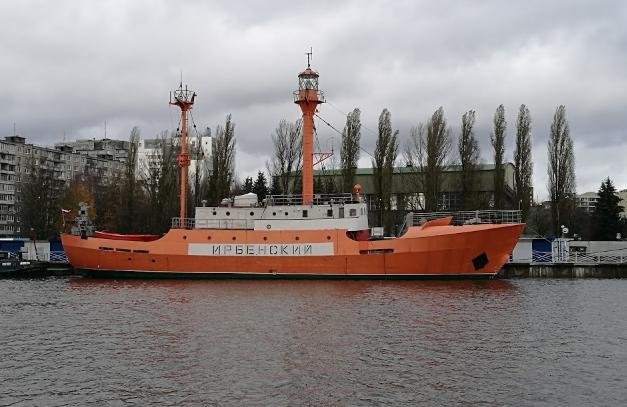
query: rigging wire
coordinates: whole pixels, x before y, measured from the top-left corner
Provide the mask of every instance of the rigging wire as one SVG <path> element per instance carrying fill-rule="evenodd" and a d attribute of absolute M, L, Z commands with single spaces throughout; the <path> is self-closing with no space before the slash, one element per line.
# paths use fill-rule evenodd
<path fill-rule="evenodd" d="M 348 114 L 344 112 L 336 106 L 327 100 L 326 99 L 326 104 L 327 104 L 340 113 L 346 117 L 348 117 Z M 378 133 L 374 131 L 362 124 L 361 123 L 361 128 L 365 129 L 366 130 L 376 136 L 378 136 Z"/>
<path fill-rule="evenodd" d="M 315 116 L 318 118 L 328 126 L 339 134 L 343 136 L 342 132 L 341 132 L 327 121 L 320 116 L 319 115 L 318 113 L 315 113 Z M 372 158 L 374 159 L 374 157 L 370 152 L 365 149 L 360 145 L 359 147 L 361 151 L 365 152 L 368 155 Z"/>

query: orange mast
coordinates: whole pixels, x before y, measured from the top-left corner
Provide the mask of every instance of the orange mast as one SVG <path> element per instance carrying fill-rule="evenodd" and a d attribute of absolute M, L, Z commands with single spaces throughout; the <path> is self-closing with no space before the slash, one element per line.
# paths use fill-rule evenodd
<path fill-rule="evenodd" d="M 298 91 L 294 92 L 294 102 L 300 106 L 302 113 L 303 160 L 302 179 L 302 197 L 303 205 L 307 205 L 312 203 L 313 199 L 313 135 L 314 128 L 313 117 L 317 109 L 317 105 L 325 102 L 323 92 L 318 90 L 318 81 L 319 75 L 310 68 L 310 60 L 312 53 L 311 51 L 307 53 L 308 65 L 306 69 L 298 75 L 299 81 L 299 87 Z"/>
<path fill-rule="evenodd" d="M 181 81 L 179 88 L 174 91 L 174 102 L 172 99 L 172 92 L 170 96 L 170 104 L 178 106 L 181 110 L 181 149 L 177 161 L 180 168 L 180 221 L 183 223 L 186 217 L 187 201 L 188 168 L 190 164 L 190 159 L 187 146 L 187 111 L 192 108 L 196 94 L 192 91 L 188 90 L 186 85 L 184 90 Z"/>

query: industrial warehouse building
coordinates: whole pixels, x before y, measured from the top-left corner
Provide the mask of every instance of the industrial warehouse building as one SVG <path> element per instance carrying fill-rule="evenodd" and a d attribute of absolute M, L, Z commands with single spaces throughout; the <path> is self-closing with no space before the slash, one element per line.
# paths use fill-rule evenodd
<path fill-rule="evenodd" d="M 392 210 L 424 210 L 424 195 L 421 191 L 420 178 L 420 169 L 413 167 L 396 167 L 393 172 L 391 194 L 392 192 Z M 438 211 L 457 211 L 463 209 L 463 202 L 461 190 L 461 165 L 451 165 L 444 169 L 441 194 L 438 204 Z M 494 186 L 495 166 L 491 164 L 479 164 L 476 169 L 474 194 L 476 193 L 477 209 L 489 209 L 494 207 Z M 360 168 L 356 170 L 355 183 L 361 185 L 363 194 L 371 210 L 379 210 L 379 203 L 375 192 L 373 168 Z M 504 166 L 505 183 L 504 188 L 504 209 L 519 209 L 515 196 L 514 165 L 507 162 Z M 315 182 L 325 184 L 332 178 L 339 185 L 341 178 L 341 170 L 315 170 L 314 174 Z"/>

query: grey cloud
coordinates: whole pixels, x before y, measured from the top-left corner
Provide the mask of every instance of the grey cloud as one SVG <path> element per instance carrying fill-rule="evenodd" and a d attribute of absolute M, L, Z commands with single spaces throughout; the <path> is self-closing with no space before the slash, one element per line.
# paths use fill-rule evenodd
<path fill-rule="evenodd" d="M 627 62 L 627 5 L 620 1 L 528 1 L 524 2 L 482 1 L 395 2 L 325 1 L 305 5 L 291 1 L 266 2 L 256 1 L 185 2 L 149 1 L 124 2 L 26 1 L 0 4 L 0 42 L 2 82 L 0 128 L 8 135 L 14 123 L 31 142 L 53 144 L 66 132 L 68 138 L 99 137 L 106 119 L 110 135 L 125 139 L 133 125 L 139 125 L 145 137 L 177 125 L 176 112 L 167 106 L 168 92 L 177 85 L 181 69 L 186 82 L 199 93 L 193 116 L 199 128 L 221 124 L 226 114 L 231 112 L 237 125 L 239 174 L 243 176 L 262 168 L 271 150 L 269 136 L 280 119 L 298 119 L 299 109 L 291 102 L 291 93 L 297 85 L 296 75 L 305 65 L 304 52 L 310 45 L 314 47 L 313 67 L 321 73 L 321 83 L 330 103 L 321 107 L 321 114 L 341 131 L 345 112 L 360 106 L 363 124 L 374 131 L 379 113 L 385 106 L 391 110 L 394 124 L 406 139 L 411 126 L 426 119 L 440 104 L 456 132 L 462 112 L 472 108 L 478 112 L 477 134 L 481 142 L 483 160 L 490 161 L 489 134 L 493 110 L 503 102 L 508 116 L 509 157 L 511 157 L 516 112 L 521 102 L 529 105 L 533 118 L 536 193 L 545 197 L 546 138 L 555 106 L 565 103 L 576 148 L 580 191 L 596 189 L 603 176 L 614 176 L 619 187 L 627 188 L 627 173 L 619 167 L 597 162 L 617 151 L 626 152 L 624 113 L 627 109 L 627 81 L 624 72 Z M 340 136 L 319 122 L 318 135 L 323 149 L 333 137 L 337 150 Z M 364 130 L 363 147 L 372 152 L 375 136 Z"/>

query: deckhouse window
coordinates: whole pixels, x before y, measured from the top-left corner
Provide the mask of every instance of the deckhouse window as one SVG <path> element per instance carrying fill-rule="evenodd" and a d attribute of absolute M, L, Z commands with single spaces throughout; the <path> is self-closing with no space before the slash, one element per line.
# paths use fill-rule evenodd
<path fill-rule="evenodd" d="M 349 211 L 349 216 L 353 217 L 357 216 L 357 213 L 355 208 L 351 208 Z"/>
<path fill-rule="evenodd" d="M 302 213 L 303 218 L 309 217 L 308 216 L 308 210 L 303 210 Z"/>
<path fill-rule="evenodd" d="M 333 211 L 332 209 L 328 209 L 327 212 L 327 217 L 333 217 Z"/>

